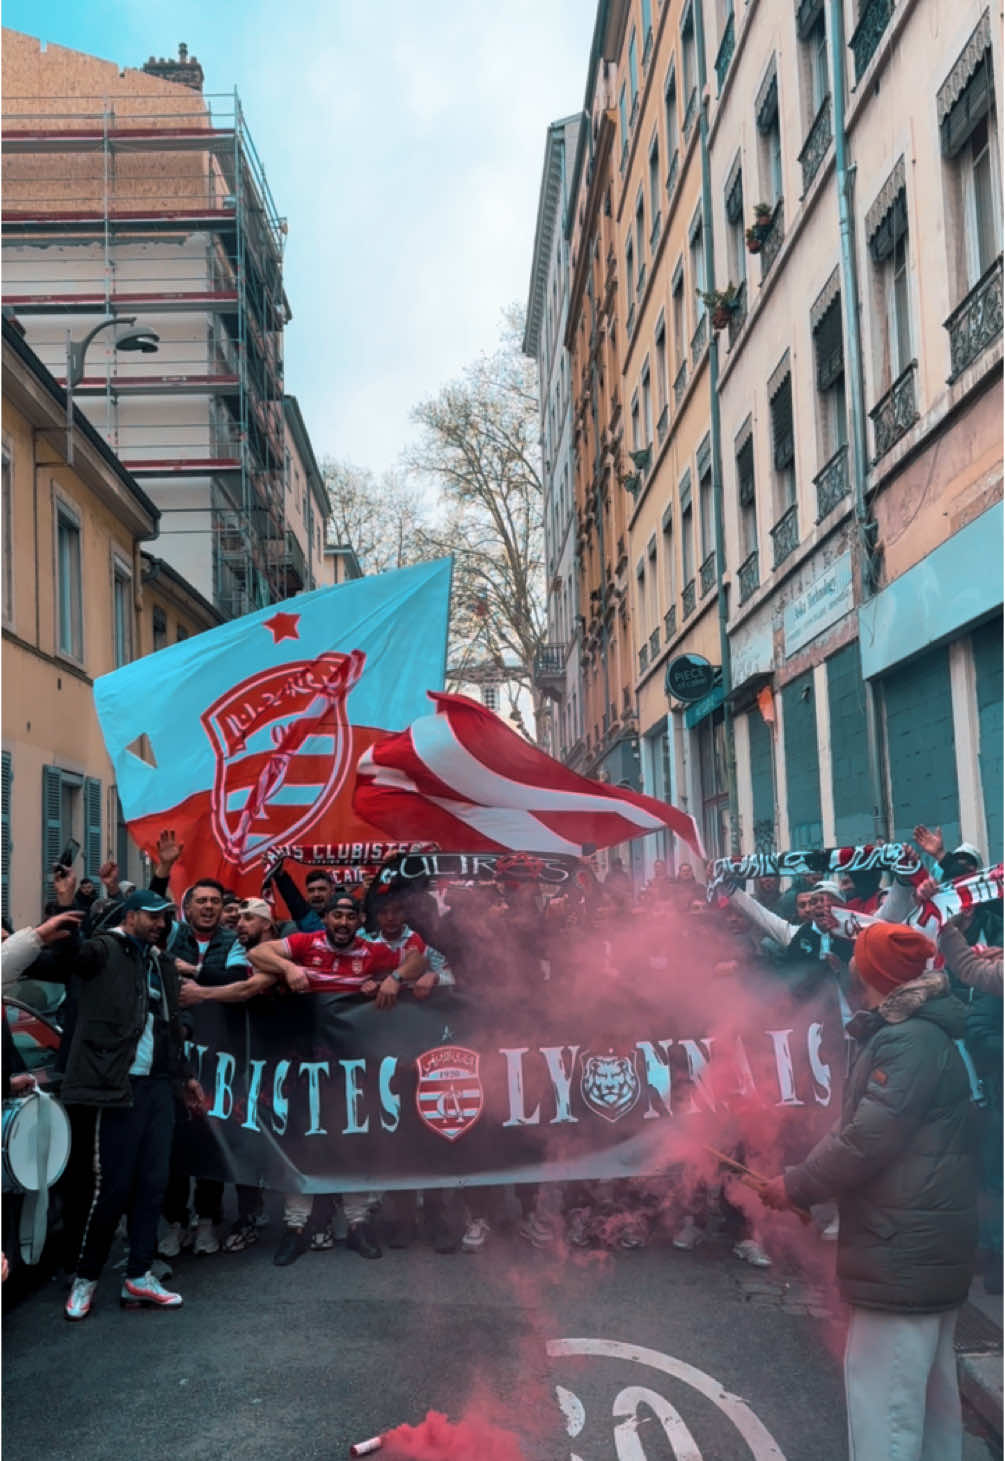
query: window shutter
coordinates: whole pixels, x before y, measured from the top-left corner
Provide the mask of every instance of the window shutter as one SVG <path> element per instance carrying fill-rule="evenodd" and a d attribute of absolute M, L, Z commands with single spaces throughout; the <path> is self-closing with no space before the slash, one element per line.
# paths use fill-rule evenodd
<path fill-rule="evenodd" d="M 892 255 L 897 242 L 908 231 L 908 219 L 906 203 L 906 190 L 902 188 L 896 195 L 891 205 L 869 240 L 869 249 L 875 263 L 879 264 Z"/>
<path fill-rule="evenodd" d="M 11 790 L 13 777 L 11 752 L 2 752 L 2 910 L 4 918 L 10 918 L 9 874 L 12 848 L 11 829 Z"/>
<path fill-rule="evenodd" d="M 843 349 L 841 307 L 841 298 L 839 293 L 829 306 L 814 330 L 818 390 L 828 391 L 843 373 Z"/>
<path fill-rule="evenodd" d="M 791 390 L 791 376 L 786 375 L 781 386 L 771 401 L 770 405 L 772 420 L 774 464 L 777 470 L 783 471 L 794 461 L 793 416 Z"/>
<path fill-rule="evenodd" d="M 44 766 L 43 770 L 42 805 L 42 836 L 43 864 L 42 873 L 45 902 L 54 898 L 54 887 L 52 881 L 52 870 L 63 848 L 61 806 L 61 790 L 62 776 L 58 767 Z"/>
<path fill-rule="evenodd" d="M 85 872 L 93 879 L 97 879 L 98 871 L 102 864 L 102 784 L 99 778 L 85 778 L 83 790 L 85 827 L 84 840 Z"/>
<path fill-rule="evenodd" d="M 943 120 L 941 126 L 942 151 L 946 157 L 954 157 L 968 140 L 975 127 L 992 109 L 993 85 L 991 67 L 991 51 L 987 50 L 965 89 Z"/>

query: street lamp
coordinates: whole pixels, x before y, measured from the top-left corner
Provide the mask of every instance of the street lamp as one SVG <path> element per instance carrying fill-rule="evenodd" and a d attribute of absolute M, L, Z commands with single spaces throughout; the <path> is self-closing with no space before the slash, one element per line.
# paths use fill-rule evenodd
<path fill-rule="evenodd" d="M 110 327 L 116 327 L 112 343 L 115 350 L 153 353 L 158 350 L 159 336 L 148 328 L 132 328 L 136 323 L 136 317 L 123 317 L 111 316 L 101 321 L 80 342 L 74 342 L 67 330 L 66 353 L 66 456 L 68 464 L 73 462 L 73 440 L 72 436 L 73 410 L 73 390 L 83 380 L 86 352 L 94 339 L 101 331 Z"/>

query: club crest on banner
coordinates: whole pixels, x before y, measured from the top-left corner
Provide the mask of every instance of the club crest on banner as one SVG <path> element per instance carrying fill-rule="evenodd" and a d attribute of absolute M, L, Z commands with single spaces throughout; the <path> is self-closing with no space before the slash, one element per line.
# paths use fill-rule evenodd
<path fill-rule="evenodd" d="M 349 654 L 326 652 L 313 661 L 292 662 L 251 676 L 228 690 L 200 715 L 202 724 L 213 746 L 216 761 L 212 800 L 212 831 L 225 856 L 243 871 L 267 855 L 274 845 L 293 842 L 319 820 L 341 790 L 350 767 L 351 737 L 345 699 L 364 671 L 365 655 L 356 649 Z"/>
<path fill-rule="evenodd" d="M 448 1045 L 425 1052 L 416 1058 L 418 1081 L 416 1096 L 417 1109 L 422 1121 L 435 1132 L 451 1142 L 455 1141 L 475 1124 L 483 1110 L 484 1098 L 479 1072 L 479 1054 L 464 1047 Z"/>
<path fill-rule="evenodd" d="M 640 1097 L 641 1087 L 637 1069 L 635 1052 L 622 1056 L 610 1051 L 604 1055 L 581 1055 L 581 1094 L 587 1106 L 596 1114 L 613 1123 L 633 1109 Z"/>

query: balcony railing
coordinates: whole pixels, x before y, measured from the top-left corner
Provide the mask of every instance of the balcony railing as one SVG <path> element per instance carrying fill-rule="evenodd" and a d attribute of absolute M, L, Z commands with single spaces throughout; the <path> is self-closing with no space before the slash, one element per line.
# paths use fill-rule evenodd
<path fill-rule="evenodd" d="M 669 409 L 668 403 L 665 403 L 657 421 L 657 436 L 658 442 L 661 446 L 667 434 L 668 425 Z"/>
<path fill-rule="evenodd" d="M 648 665 L 649 655 L 649 646 L 647 641 L 641 645 L 638 651 L 639 672 L 641 673 L 645 671 Z"/>
<path fill-rule="evenodd" d="M 741 605 L 747 601 L 759 586 L 759 575 L 758 552 L 756 548 L 744 561 L 740 566 L 738 571 L 739 589 L 739 601 Z"/>
<path fill-rule="evenodd" d="M 683 121 L 683 136 L 686 144 L 697 114 L 698 104 L 698 92 L 696 86 L 691 93 L 686 108 Z"/>
<path fill-rule="evenodd" d="M 669 643 L 676 633 L 676 606 L 674 603 L 664 616 L 664 639 L 666 643 Z"/>
<path fill-rule="evenodd" d="M 948 318 L 944 326 L 949 334 L 951 363 L 950 384 L 982 353 L 987 346 L 1001 336 L 1003 327 L 1003 261 L 1001 254 Z"/>
<path fill-rule="evenodd" d="M 660 633 L 658 628 L 650 633 L 649 642 L 649 654 L 651 660 L 655 660 L 660 651 Z"/>
<path fill-rule="evenodd" d="M 730 349 L 732 348 L 742 329 L 747 317 L 747 295 L 746 280 L 742 280 L 737 290 L 734 309 L 730 313 L 728 327 L 728 336 Z"/>
<path fill-rule="evenodd" d="M 674 380 L 674 399 L 675 409 L 679 407 L 686 389 L 687 381 L 687 362 L 685 358 L 681 363 L 680 367 Z"/>
<path fill-rule="evenodd" d="M 564 680 L 566 649 L 566 644 L 548 644 L 538 646 L 534 658 L 534 679 L 537 684 L 559 680 Z"/>
<path fill-rule="evenodd" d="M 804 195 L 808 191 L 830 146 L 833 137 L 831 99 L 829 94 L 825 97 L 813 122 L 806 140 L 799 155 L 799 159 L 802 169 Z"/>
<path fill-rule="evenodd" d="M 856 84 L 860 81 L 878 45 L 892 14 L 893 0 L 869 0 L 862 12 L 859 23 L 849 42 L 849 46 L 853 53 L 855 66 Z"/>
<path fill-rule="evenodd" d="M 848 495 L 850 488 L 848 468 L 848 447 L 844 443 L 825 465 L 814 479 L 817 495 L 817 522 L 822 521 L 843 498 Z"/>
<path fill-rule="evenodd" d="M 717 78 L 718 94 L 721 95 L 735 49 L 735 34 L 734 15 L 732 10 L 729 15 L 715 63 L 715 67 Z"/>
<path fill-rule="evenodd" d="M 695 580 L 691 579 L 684 586 L 682 597 L 682 616 L 685 620 L 694 612 L 696 601 Z"/>
<path fill-rule="evenodd" d="M 708 318 L 707 313 L 703 311 L 690 343 L 692 368 L 696 368 L 707 345 L 708 339 Z"/>
<path fill-rule="evenodd" d="M 705 596 L 715 584 L 716 572 L 716 558 L 714 551 L 705 558 L 700 567 L 700 581 L 701 597 Z"/>
<path fill-rule="evenodd" d="M 771 530 L 773 545 L 773 565 L 776 569 L 788 556 L 798 548 L 799 541 L 797 505 L 793 504 L 783 515 Z"/>
<path fill-rule="evenodd" d="M 875 443 L 875 460 L 879 460 L 911 427 L 919 419 L 916 397 L 916 383 L 917 361 L 912 361 L 891 388 L 868 413 L 873 422 Z"/>
<path fill-rule="evenodd" d="M 668 198 L 672 197 L 677 184 L 679 173 L 679 151 L 675 149 L 670 162 L 666 183 L 666 189 Z"/>
<path fill-rule="evenodd" d="M 781 247 L 784 237 L 784 218 L 783 199 L 779 198 L 776 203 L 768 231 L 763 235 L 760 254 L 762 275 L 762 280 L 766 277 Z"/>

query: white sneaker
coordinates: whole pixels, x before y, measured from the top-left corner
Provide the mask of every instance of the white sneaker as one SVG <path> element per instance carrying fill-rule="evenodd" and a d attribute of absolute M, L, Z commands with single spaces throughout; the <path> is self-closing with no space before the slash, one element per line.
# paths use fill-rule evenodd
<path fill-rule="evenodd" d="M 773 1262 L 758 1242 L 753 1239 L 747 1239 L 734 1244 L 733 1251 L 735 1256 L 753 1266 L 761 1268 L 770 1268 Z"/>
<path fill-rule="evenodd" d="M 197 1255 L 209 1255 L 217 1253 L 220 1246 L 216 1235 L 215 1226 L 212 1220 L 207 1218 L 201 1218 L 198 1223 L 193 1245 L 193 1252 Z"/>
<path fill-rule="evenodd" d="M 485 1245 L 488 1236 L 491 1230 L 487 1221 L 482 1218 L 476 1218 L 469 1222 L 465 1230 L 461 1243 L 462 1250 L 466 1252 L 473 1252 L 480 1251 Z"/>
<path fill-rule="evenodd" d="M 544 1249 L 549 1247 L 555 1242 L 557 1235 L 556 1229 L 549 1220 L 541 1218 L 536 1211 L 519 1222 L 517 1232 L 536 1249 Z"/>
<path fill-rule="evenodd" d="M 683 1251 L 692 1251 L 703 1241 L 704 1235 L 692 1215 L 687 1215 L 675 1233 L 672 1240 L 672 1246 L 676 1249 Z"/>
<path fill-rule="evenodd" d="M 65 1316 L 68 1320 L 77 1321 L 86 1318 L 90 1311 L 93 1299 L 98 1282 L 75 1278 L 72 1284 L 64 1309 Z"/>
<path fill-rule="evenodd" d="M 190 1229 L 180 1223 L 172 1223 L 167 1226 L 167 1231 L 159 1241 L 157 1251 L 164 1258 L 177 1258 L 183 1249 L 191 1246 L 192 1238 Z"/>
<path fill-rule="evenodd" d="M 139 1307 L 144 1305 L 159 1308 L 179 1308 L 183 1301 L 181 1295 L 165 1289 L 150 1271 L 140 1278 L 125 1278 L 120 1294 L 120 1306 L 125 1307 Z"/>
<path fill-rule="evenodd" d="M 832 1242 L 837 1242 L 839 1235 L 839 1219 L 836 1215 L 821 1232 L 820 1236 L 823 1241 Z"/>

